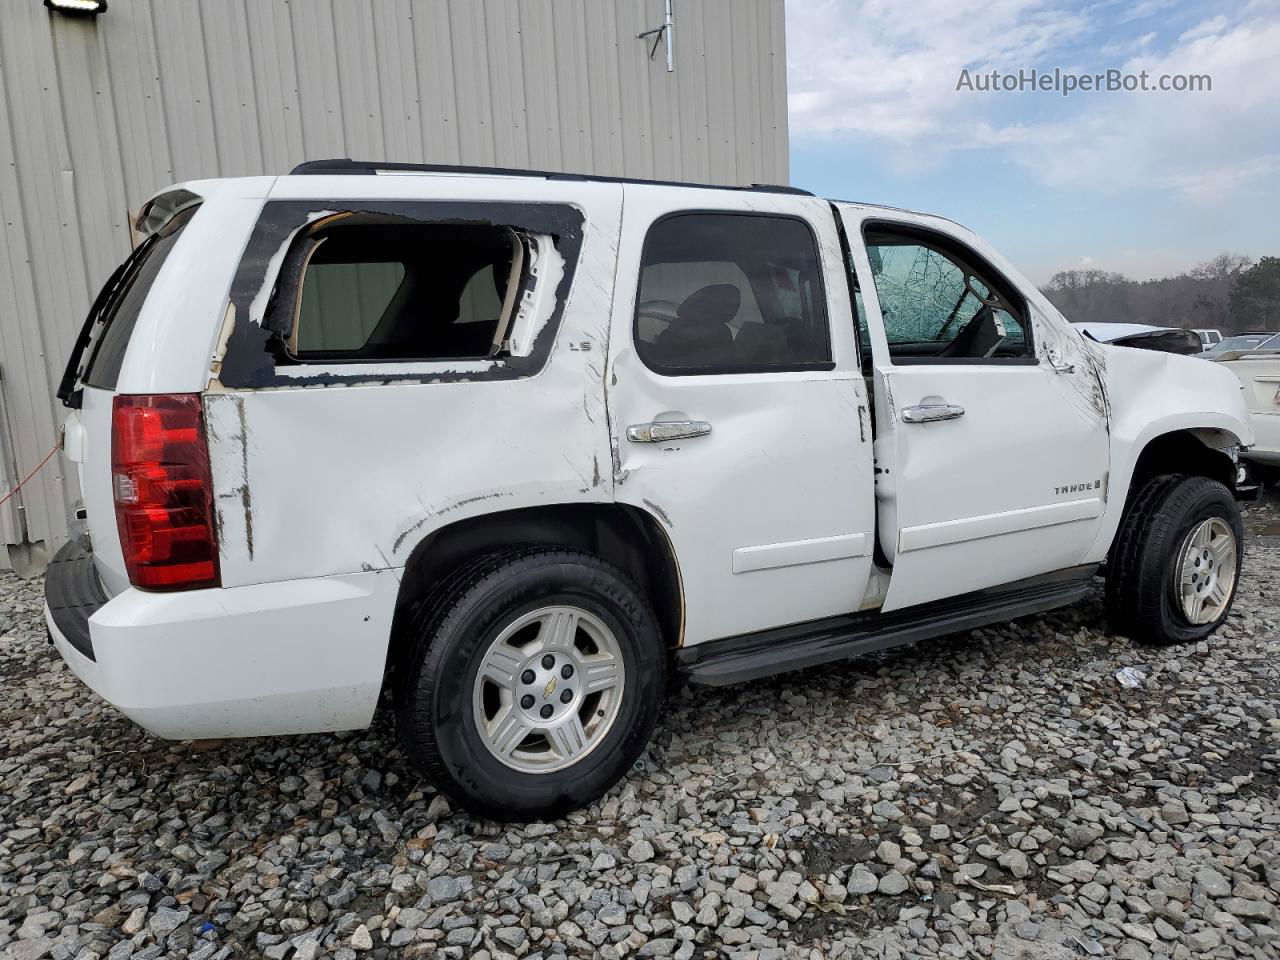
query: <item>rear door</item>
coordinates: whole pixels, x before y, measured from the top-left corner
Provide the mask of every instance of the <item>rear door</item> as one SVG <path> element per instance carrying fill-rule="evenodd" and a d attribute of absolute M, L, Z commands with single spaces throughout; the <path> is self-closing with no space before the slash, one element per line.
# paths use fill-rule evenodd
<path fill-rule="evenodd" d="M 874 357 L 880 542 L 893 567 L 884 611 L 1009 583 L 1079 564 L 1095 538 L 1107 494 L 1109 458 L 1106 406 L 1098 376 L 1078 336 L 1025 286 L 960 228 L 932 218 L 890 218 L 852 206 L 841 206 L 860 289 L 861 327 Z"/>
<path fill-rule="evenodd" d="M 627 186 L 614 304 L 607 397 L 615 467 L 615 498 L 653 515 L 666 531 L 677 557 L 686 602 L 685 645 L 857 610 L 866 591 L 874 545 L 874 510 L 869 412 L 852 333 L 848 290 L 830 206 L 813 198 L 791 195 Z"/>

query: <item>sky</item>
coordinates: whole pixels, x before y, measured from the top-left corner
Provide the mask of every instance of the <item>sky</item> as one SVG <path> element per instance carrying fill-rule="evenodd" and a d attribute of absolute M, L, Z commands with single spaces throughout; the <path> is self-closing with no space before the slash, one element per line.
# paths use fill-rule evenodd
<path fill-rule="evenodd" d="M 792 183 L 824 196 L 902 206 L 952 217 L 983 235 L 1035 282 L 1042 283 L 1058 270 L 1092 266 L 1140 279 L 1177 274 L 1222 252 L 1280 256 L 1280 0 L 1056 2 L 1052 0 L 786 0 Z M 1002 91 L 959 89 L 965 69 L 974 88 L 982 75 L 1055 70 L 1077 74 L 1148 72 L 1153 86 L 1162 75 L 1209 75 L 1212 89 L 1197 91 Z"/>

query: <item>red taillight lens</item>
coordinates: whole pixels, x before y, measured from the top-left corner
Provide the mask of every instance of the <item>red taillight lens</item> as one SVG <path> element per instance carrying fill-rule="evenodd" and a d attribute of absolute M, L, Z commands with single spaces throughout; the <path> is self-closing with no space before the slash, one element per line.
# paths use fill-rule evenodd
<path fill-rule="evenodd" d="M 114 397 L 112 443 L 112 478 L 118 529 L 129 579 L 134 586 L 158 591 L 219 586 L 218 553 L 213 521 L 212 486 L 208 450 L 203 431 L 201 397 L 197 393 Z"/>

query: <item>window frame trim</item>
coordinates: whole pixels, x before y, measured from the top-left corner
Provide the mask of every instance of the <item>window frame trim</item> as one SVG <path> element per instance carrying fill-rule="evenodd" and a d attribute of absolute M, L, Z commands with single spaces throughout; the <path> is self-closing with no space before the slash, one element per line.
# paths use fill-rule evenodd
<path fill-rule="evenodd" d="M 315 234 L 341 227 L 341 220 L 333 223 L 321 221 L 300 232 L 292 242 L 279 276 L 278 283 L 288 277 L 289 295 L 294 300 L 291 310 L 282 310 L 280 303 L 273 303 L 266 311 L 266 323 L 282 338 L 284 357 L 278 364 L 285 367 L 320 366 L 326 367 L 371 364 L 413 364 L 499 361 L 507 359 L 500 351 L 485 354 L 449 357 L 351 357 L 346 350 L 323 351 L 313 350 L 301 355 L 295 350 L 307 272 L 314 254 L 329 238 L 327 234 L 315 239 Z M 512 300 L 512 309 L 506 325 L 508 331 L 526 294 L 531 292 L 526 250 L 522 258 L 517 292 Z M 524 250 L 529 242 L 519 229 L 510 225 L 493 223 L 494 229 L 505 230 Z M 449 221 L 423 221 L 419 223 L 393 225 L 413 226 L 452 225 Z M 288 333 L 284 329 L 284 324 L 274 324 L 277 312 L 289 314 Z M 500 321 L 498 329 L 503 329 Z"/>
<path fill-rule="evenodd" d="M 821 248 L 816 230 L 808 219 L 798 214 L 767 212 L 748 209 L 682 208 L 669 211 L 653 219 L 646 228 L 640 251 L 631 321 L 632 346 L 643 367 L 660 376 L 672 377 L 738 375 L 761 375 L 806 372 L 829 372 L 836 369 L 829 299 Z M 665 221 L 685 216 L 741 216 L 796 221 L 804 226 L 812 239 L 820 289 L 820 299 L 824 313 L 826 344 L 829 359 L 824 361 L 811 361 L 763 366 L 759 364 L 668 368 L 651 364 L 639 347 L 639 315 L 642 274 L 646 264 L 646 254 L 653 230 Z"/>
<path fill-rule="evenodd" d="M 433 384 L 516 381 L 536 376 L 545 369 L 562 325 L 584 247 L 588 210 L 582 203 L 560 199 L 542 200 L 359 198 L 318 194 L 309 198 L 266 199 L 251 231 L 228 291 L 229 330 L 224 327 L 221 344 L 211 359 L 211 380 L 228 389 L 290 388 L 384 383 Z M 549 311 L 531 334 L 527 353 L 476 358 L 334 361 L 313 364 L 279 363 L 281 332 L 273 323 L 274 301 L 288 287 L 287 252 L 302 232 L 325 218 L 356 214 L 378 214 L 408 223 L 475 223 L 502 226 L 548 238 L 563 263 L 558 278 L 545 294 Z"/>
<path fill-rule="evenodd" d="M 925 246 L 937 249 L 962 264 L 981 270 L 996 282 L 991 284 L 1005 301 L 1019 312 L 1008 311 L 1021 323 L 1028 352 L 1021 357 L 970 357 L 894 356 L 889 340 L 874 269 L 871 275 L 882 332 L 884 336 L 890 365 L 897 366 L 955 365 L 1008 366 L 1039 366 L 1040 360 L 1037 352 L 1038 342 L 1032 325 L 1028 298 L 1006 275 L 970 244 L 942 230 L 910 222 L 870 216 L 861 222 L 859 231 L 864 253 L 870 262 L 867 234 L 879 229 L 922 242 Z"/>

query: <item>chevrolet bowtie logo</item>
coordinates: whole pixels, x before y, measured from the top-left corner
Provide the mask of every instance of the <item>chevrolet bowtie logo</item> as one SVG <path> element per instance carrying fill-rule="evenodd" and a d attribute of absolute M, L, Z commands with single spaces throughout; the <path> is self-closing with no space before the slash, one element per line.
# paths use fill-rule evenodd
<path fill-rule="evenodd" d="M 556 680 L 553 676 L 548 682 L 543 695 L 545 699 L 550 699 L 556 687 Z"/>

